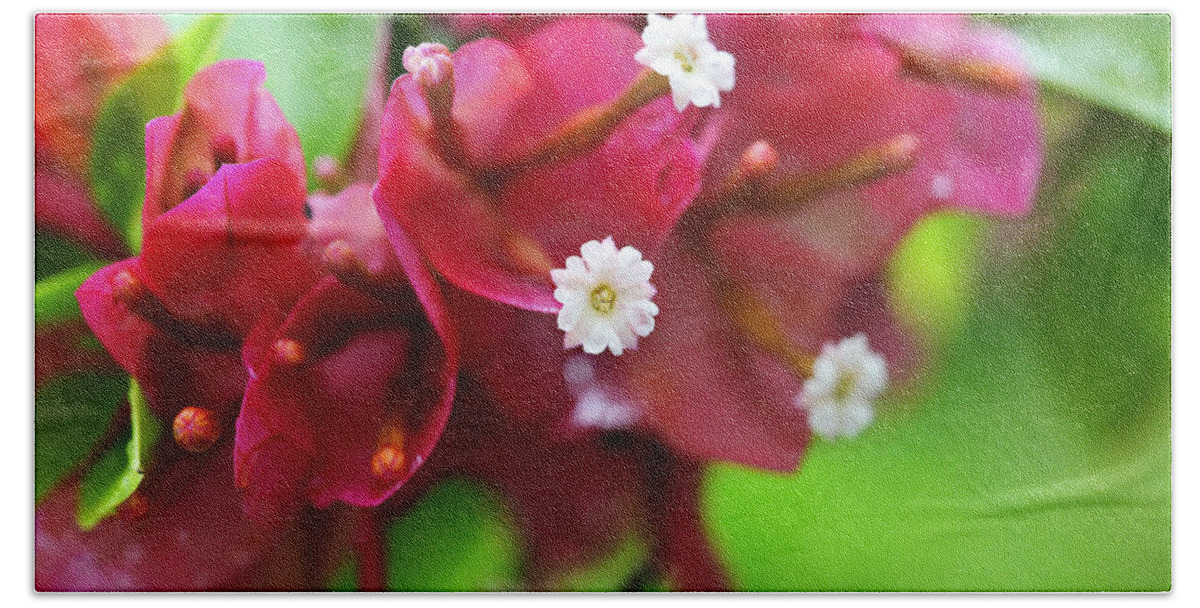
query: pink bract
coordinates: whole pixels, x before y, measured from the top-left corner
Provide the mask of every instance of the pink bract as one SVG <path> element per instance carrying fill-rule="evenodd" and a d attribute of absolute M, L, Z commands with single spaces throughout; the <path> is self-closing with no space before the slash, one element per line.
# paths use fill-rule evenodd
<path fill-rule="evenodd" d="M 248 510 L 257 521 L 284 521 L 295 509 L 310 502 L 321 508 L 337 500 L 359 506 L 375 506 L 390 496 L 425 462 L 437 441 L 450 411 L 457 374 L 457 345 L 446 329 L 444 312 L 436 305 L 426 310 L 412 291 L 391 301 L 379 301 L 347 287 L 330 277 L 317 284 L 276 330 L 257 333 L 246 343 L 247 364 L 252 374 L 238 421 L 235 468 L 238 484 L 245 492 Z M 401 433 L 404 469 L 385 478 L 373 473 L 373 457 L 392 433 Z M 275 347 L 282 340 L 294 341 L 304 353 L 295 360 L 282 360 Z M 413 281 L 431 281 L 427 275 L 417 275 Z"/>
<path fill-rule="evenodd" d="M 524 274 L 507 260 L 503 241 L 508 230 L 529 237 L 556 265 L 577 252 L 583 242 L 608 236 L 649 253 L 655 250 L 698 189 L 699 158 L 685 135 L 691 119 L 677 113 L 666 99 L 656 101 L 633 115 L 597 149 L 574 159 L 520 170 L 496 183 L 472 178 L 440 158 L 432 119 L 418 84 L 407 74 L 395 81 L 384 117 L 381 147 L 381 178 L 374 196 L 382 217 L 403 227 L 436 269 L 452 283 L 478 295 L 523 308 L 547 312 L 557 311 L 549 276 Z M 632 57 L 641 44 L 636 31 L 604 20 L 562 20 L 515 44 L 488 39 L 473 42 L 454 52 L 454 115 L 469 164 L 483 168 L 501 163 L 547 135 L 577 112 L 614 99 L 630 85 L 641 69 Z"/>
<path fill-rule="evenodd" d="M 184 91 L 184 107 L 180 113 L 152 120 L 146 128 L 147 182 L 143 221 L 150 221 L 185 200 L 211 178 L 223 164 L 244 163 L 263 158 L 273 158 L 288 169 L 290 180 L 303 192 L 305 185 L 305 164 L 297 134 L 263 85 L 267 75 L 261 63 L 244 60 L 227 60 L 208 66 L 195 75 Z"/>

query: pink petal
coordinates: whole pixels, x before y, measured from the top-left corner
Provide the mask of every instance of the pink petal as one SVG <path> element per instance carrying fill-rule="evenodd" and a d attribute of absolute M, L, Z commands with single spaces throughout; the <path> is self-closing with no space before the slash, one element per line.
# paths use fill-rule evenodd
<path fill-rule="evenodd" d="M 263 159 L 246 164 L 224 166 L 194 197 L 148 224 L 144 239 L 142 261 L 148 285 L 174 315 L 193 322 L 222 324 L 236 335 L 244 337 L 266 308 L 277 306 L 286 307 L 314 282 L 320 272 L 315 259 L 303 246 L 308 224 L 303 210 L 305 195 L 287 167 L 273 159 Z"/>
<path fill-rule="evenodd" d="M 146 138 L 147 166 L 147 188 L 142 222 L 146 225 L 190 196 L 191 190 L 213 175 L 223 163 L 246 163 L 256 159 L 274 158 L 288 169 L 288 174 L 279 178 L 288 181 L 287 187 L 305 189 L 305 164 L 298 137 L 263 84 L 267 75 L 261 63 L 244 60 L 226 60 L 206 67 L 193 78 L 184 90 L 184 108 L 179 114 L 154 120 L 147 125 Z"/>
<path fill-rule="evenodd" d="M 188 336 L 175 335 L 137 315 L 125 305 L 114 300 L 112 282 L 117 273 L 127 271 L 144 280 L 139 258 L 133 258 L 103 268 L 82 284 L 76 293 L 85 321 L 115 361 L 138 380 L 153 410 L 164 420 L 170 420 L 184 407 L 194 406 L 208 409 L 225 421 L 232 418 L 245 387 L 246 373 L 238 352 L 238 344 L 234 339 L 220 345 L 220 336 L 209 336 L 213 343 L 199 344 L 190 341 Z"/>

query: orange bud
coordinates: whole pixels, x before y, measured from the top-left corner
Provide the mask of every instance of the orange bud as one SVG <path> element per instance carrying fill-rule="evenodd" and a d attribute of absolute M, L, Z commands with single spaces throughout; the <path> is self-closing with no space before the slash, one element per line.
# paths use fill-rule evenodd
<path fill-rule="evenodd" d="M 207 409 L 195 407 L 185 407 L 175 418 L 173 424 L 173 434 L 176 442 L 187 451 L 197 453 L 207 450 L 215 443 L 220 434 L 220 428 L 212 413 Z"/>

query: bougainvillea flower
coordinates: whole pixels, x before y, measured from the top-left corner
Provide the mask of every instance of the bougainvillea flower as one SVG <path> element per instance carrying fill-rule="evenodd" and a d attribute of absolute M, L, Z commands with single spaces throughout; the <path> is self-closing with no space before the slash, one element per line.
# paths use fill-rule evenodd
<path fill-rule="evenodd" d="M 560 20 L 513 44 L 486 38 L 466 45 L 451 54 L 427 44 L 410 53 L 409 71 L 394 83 L 383 121 L 379 184 L 374 195 L 382 216 L 407 231 L 435 268 L 452 283 L 473 293 L 527 309 L 554 313 L 560 306 L 553 298 L 549 270 L 578 251 L 581 244 L 610 236 L 651 256 L 698 189 L 699 153 L 686 137 L 694 115 L 677 113 L 665 96 L 601 114 L 622 119 L 590 122 L 586 134 L 574 127 L 622 98 L 643 70 L 633 58 L 642 43 L 634 30 L 607 20 Z"/>
<path fill-rule="evenodd" d="M 270 158 L 242 165 L 226 165 L 189 200 L 145 224 L 143 255 L 103 268 L 82 284 L 77 294 L 85 320 L 115 360 L 140 382 L 153 410 L 170 419 L 186 406 L 204 407 L 227 421 L 236 410 L 246 377 L 240 356 L 242 340 L 265 310 L 285 309 L 318 277 L 319 263 L 306 254 L 307 220 L 303 212 L 304 196 L 287 168 Z"/>
<path fill-rule="evenodd" d="M 651 13 L 641 37 L 645 45 L 635 56 L 636 60 L 669 78 L 675 107 L 681 112 L 689 103 L 699 107 L 720 106 L 719 92 L 732 90 L 735 83 L 735 59 L 732 54 L 717 49 L 709 39 L 704 15 L 679 14 L 669 18 Z"/>
<path fill-rule="evenodd" d="M 227 60 L 210 65 L 195 75 L 184 90 L 182 111 L 177 114 L 158 118 L 149 122 L 146 128 L 147 183 L 142 221 L 148 222 L 182 202 L 207 182 L 223 164 L 245 163 L 258 159 L 273 158 L 287 169 L 288 173 L 277 178 L 291 180 L 295 184 L 278 184 L 279 188 L 296 188 L 303 193 L 305 186 L 305 164 L 298 137 L 292 125 L 286 120 L 273 97 L 264 87 L 266 72 L 261 63 L 244 60 Z"/>
<path fill-rule="evenodd" d="M 250 378 L 238 422 L 235 467 L 237 483 L 244 490 L 250 515 L 263 523 L 284 520 L 305 503 L 326 507 L 336 500 L 359 506 L 376 506 L 399 488 L 428 458 L 449 415 L 457 374 L 457 347 L 438 299 L 420 298 L 411 288 L 371 296 L 328 276 L 305 296 L 277 329 L 254 335 L 245 346 Z M 414 273 L 413 281 L 425 282 L 420 294 L 433 294 L 430 275 Z"/>
<path fill-rule="evenodd" d="M 673 239 L 655 261 L 660 313 L 655 334 L 619 362 L 599 359 L 597 377 L 611 383 L 609 402 L 621 404 L 627 418 L 655 429 L 673 447 L 698 458 L 713 458 L 790 471 L 802 453 L 809 434 L 803 410 L 793 404 L 822 344 L 848 337 L 847 326 L 858 325 L 875 344 L 877 332 L 891 333 L 886 296 L 874 298 L 866 307 L 857 290 L 875 278 L 901 238 L 923 214 L 947 205 L 1012 213 L 1027 208 L 1040 161 L 1040 145 L 1029 80 L 1018 63 L 989 63 L 976 69 L 998 82 L 963 81 L 953 72 L 931 76 L 906 67 L 895 49 L 880 43 L 858 16 L 802 16 L 712 17 L 712 37 L 720 47 L 738 49 L 739 83 L 724 106 L 700 207 L 683 219 Z M 976 116 L 1003 106 L 1014 120 L 1006 125 Z M 981 175 L 987 176 L 978 189 L 957 186 Z M 973 44 L 1000 44 L 985 31 Z M 1020 157 L 996 164 L 1001 148 Z M 953 36 L 974 35 L 962 23 Z M 961 199 L 971 192 L 985 193 L 989 198 Z M 1014 54 L 997 51 L 990 58 L 1012 58 Z M 956 56 L 942 62 L 966 61 Z"/>
<path fill-rule="evenodd" d="M 582 346 L 585 353 L 598 354 L 606 349 L 619 356 L 625 348 L 636 348 L 638 337 L 646 337 L 653 329 L 658 308 L 651 300 L 656 290 L 649 280 L 654 265 L 642 259 L 640 251 L 627 246 L 618 250 L 611 237 L 601 241 L 589 241 L 581 246 L 581 255 L 568 257 L 564 269 L 551 270 L 551 277 L 556 286 L 554 296 L 563 306 L 558 315 L 558 327 L 565 332 L 564 349 Z"/>
<path fill-rule="evenodd" d="M 144 484 L 135 495 L 136 506 L 124 505 L 118 515 L 102 521 L 87 533 L 79 529 L 76 519 L 77 484 L 64 485 L 51 492 L 37 508 L 35 519 L 35 588 L 40 591 L 163 591 L 230 590 L 238 587 L 237 581 L 258 564 L 267 561 L 277 564 L 298 563 L 299 555 L 290 556 L 278 533 L 262 530 L 245 517 L 240 499 L 227 474 L 230 466 L 228 450 L 214 450 L 200 456 L 174 457 L 169 447 L 158 451 Z M 271 588 L 272 580 L 259 578 L 254 584 L 255 589 Z M 270 572 L 284 576 L 284 569 L 274 568 Z M 282 586 L 298 586 L 295 582 L 279 581 Z"/>
<path fill-rule="evenodd" d="M 739 84 L 714 120 L 715 142 L 703 197 L 682 219 L 653 260 L 658 312 L 655 332 L 619 358 L 603 355 L 571 362 L 549 354 L 547 323 L 529 317 L 533 329 L 502 321 L 489 330 L 475 332 L 503 362 L 485 362 L 479 367 L 500 394 L 517 397 L 516 415 L 527 415 L 533 402 L 580 428 L 647 428 L 690 459 L 731 461 L 783 471 L 794 470 L 810 436 L 805 410 L 794 405 L 822 345 L 863 331 L 902 378 L 911 367 L 913 343 L 898 335 L 878 274 L 901 238 L 922 215 L 951 202 L 937 177 L 959 167 L 945 159 L 961 158 L 985 145 L 1023 150 L 1021 168 L 1041 162 L 1029 82 L 1020 66 L 987 64 L 1016 88 L 998 90 L 972 88 L 954 79 L 935 80 L 903 68 L 895 52 L 868 34 L 860 16 L 718 16 L 709 19 L 717 47 L 737 50 Z M 994 202 L 974 206 L 1010 212 L 1027 207 L 1031 178 L 1022 171 L 1010 176 L 995 165 L 985 171 L 993 180 L 1009 180 L 1009 187 L 994 191 Z M 970 128 L 976 99 L 986 107 L 1005 103 L 1019 119 L 1006 129 Z M 500 375 L 525 360 L 545 361 L 549 371 Z M 578 384 L 544 380 L 560 369 Z M 972 170 L 947 173 L 954 182 L 972 178 Z M 556 395 L 531 399 L 538 385 Z M 504 346 L 519 350 L 509 360 Z"/>
<path fill-rule="evenodd" d="M 805 381 L 803 390 L 796 398 L 797 407 L 808 410 L 808 423 L 814 432 L 829 439 L 840 437 L 854 437 L 870 424 L 874 417 L 873 401 L 886 389 L 888 381 L 886 363 L 879 354 L 871 350 L 866 335 L 860 333 L 836 343 L 827 342 L 813 365 L 813 375 Z"/>
<path fill-rule="evenodd" d="M 458 343 L 435 281 L 411 245 L 398 250 L 391 244 L 404 236 L 397 232 L 390 241 L 371 199 L 369 184 L 353 184 L 336 195 L 313 195 L 309 204 L 313 216 L 308 237 L 310 250 L 321 251 L 324 263 L 333 274 L 319 282 L 281 319 L 265 318 L 247 340 L 243 355 L 250 377 L 237 426 L 234 470 L 252 516 L 265 523 L 283 520 L 304 503 L 326 508 L 335 500 L 358 506 L 375 506 L 390 496 L 419 468 L 437 442 L 453 399 L 458 367 Z"/>

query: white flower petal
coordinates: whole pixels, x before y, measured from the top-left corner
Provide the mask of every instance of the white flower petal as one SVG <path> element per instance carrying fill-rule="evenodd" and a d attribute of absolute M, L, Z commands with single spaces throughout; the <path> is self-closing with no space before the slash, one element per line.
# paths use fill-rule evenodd
<path fill-rule="evenodd" d="M 807 411 L 809 424 L 814 432 L 830 440 L 856 436 L 874 420 L 873 402 L 887 386 L 886 362 L 880 355 L 871 350 L 865 334 L 857 334 L 836 344 L 828 343 L 823 346 L 821 354 L 814 363 L 812 377 L 805 381 L 802 391 L 794 400 L 797 406 Z"/>
<path fill-rule="evenodd" d="M 735 58 L 729 53 L 718 50 L 708 37 L 705 15 L 679 14 L 669 19 L 652 13 L 641 37 L 645 46 L 635 54 L 635 60 L 668 78 L 672 91 L 672 99 L 677 110 L 682 111 L 690 103 L 699 107 L 720 106 L 720 92 L 732 90 L 735 82 Z"/>
<path fill-rule="evenodd" d="M 564 348 L 582 347 L 587 354 L 599 354 L 607 349 L 618 357 L 625 349 L 636 348 L 638 337 L 648 336 L 654 330 L 654 318 L 659 312 L 657 305 L 650 301 L 657 291 L 649 281 L 654 264 L 642 259 L 641 251 L 629 246 L 618 249 L 611 236 L 601 241 L 589 241 L 580 247 L 581 256 L 570 256 L 566 261 L 566 268 L 551 270 L 551 278 L 556 286 L 553 297 L 562 304 L 557 321 L 559 329 L 565 332 Z"/>

